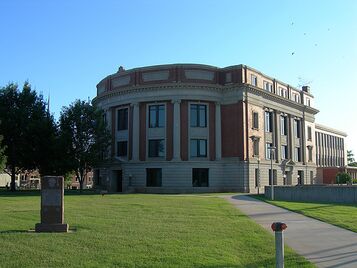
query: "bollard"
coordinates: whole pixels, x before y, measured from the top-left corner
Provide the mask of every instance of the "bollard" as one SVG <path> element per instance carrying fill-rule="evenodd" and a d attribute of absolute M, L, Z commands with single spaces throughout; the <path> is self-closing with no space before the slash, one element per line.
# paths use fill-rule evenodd
<path fill-rule="evenodd" d="M 276 267 L 279 268 L 284 268 L 284 245 L 283 232 L 287 227 L 288 226 L 284 223 L 280 222 L 273 222 L 271 226 L 272 229 L 275 233 L 275 239 L 276 259 Z"/>

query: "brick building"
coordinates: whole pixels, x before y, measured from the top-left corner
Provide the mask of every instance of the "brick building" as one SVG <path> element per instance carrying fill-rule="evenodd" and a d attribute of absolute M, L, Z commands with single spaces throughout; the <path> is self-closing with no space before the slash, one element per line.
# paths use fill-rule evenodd
<path fill-rule="evenodd" d="M 113 137 L 109 160 L 105 166 L 96 167 L 94 174 L 95 187 L 121 192 L 192 192 L 225 191 L 255 192 L 272 183 L 282 185 L 310 184 L 316 181 L 317 156 L 315 115 L 319 112 L 314 106 L 314 98 L 307 85 L 300 90 L 245 65 L 239 65 L 222 68 L 196 64 L 174 64 L 168 65 L 154 66 L 125 70 L 121 66 L 117 73 L 107 76 L 97 86 L 97 95 L 93 102 L 97 106 L 103 109 Z M 344 163 L 344 157 L 338 160 Z"/>

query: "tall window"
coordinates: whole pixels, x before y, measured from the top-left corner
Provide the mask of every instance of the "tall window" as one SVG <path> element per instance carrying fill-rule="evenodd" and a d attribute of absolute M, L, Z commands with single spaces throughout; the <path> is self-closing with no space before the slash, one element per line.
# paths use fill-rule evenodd
<path fill-rule="evenodd" d="M 306 105 L 310 107 L 311 106 L 311 102 L 309 98 L 307 98 L 306 101 Z"/>
<path fill-rule="evenodd" d="M 285 116 L 281 116 L 280 119 L 281 124 L 280 125 L 281 131 L 281 135 L 287 135 L 287 117 Z"/>
<path fill-rule="evenodd" d="M 268 132 L 273 132 L 273 116 L 272 112 L 270 112 L 266 111 L 265 114 L 265 131 Z"/>
<path fill-rule="evenodd" d="M 127 156 L 127 141 L 120 141 L 118 142 L 117 143 L 117 156 L 119 157 L 123 157 Z"/>
<path fill-rule="evenodd" d="M 266 159 L 271 159 L 271 149 L 268 149 L 274 146 L 273 145 L 272 143 L 266 143 L 265 153 L 266 155 Z M 272 149 L 273 158 L 274 160 L 274 155 L 275 151 L 273 150 Z"/>
<path fill-rule="evenodd" d="M 253 155 L 255 156 L 259 156 L 259 138 L 258 140 L 257 138 L 253 140 Z"/>
<path fill-rule="evenodd" d="M 203 139 L 191 139 L 190 142 L 190 153 L 191 157 L 207 157 L 207 140 Z"/>
<path fill-rule="evenodd" d="M 191 104 L 190 107 L 190 123 L 191 127 L 207 127 L 207 107 L 206 105 L 196 104 Z"/>
<path fill-rule="evenodd" d="M 149 187 L 161 187 L 162 185 L 162 169 L 160 168 L 147 168 L 146 171 L 146 186 Z"/>
<path fill-rule="evenodd" d="M 312 146 L 308 146 L 307 149 L 308 147 L 308 162 L 312 162 Z"/>
<path fill-rule="evenodd" d="M 300 147 L 295 147 L 295 161 L 297 162 L 301 162 L 301 151 Z"/>
<path fill-rule="evenodd" d="M 155 140 L 149 140 L 149 149 L 148 156 L 151 157 L 164 157 L 165 153 L 164 139 L 157 139 Z"/>
<path fill-rule="evenodd" d="M 264 85 L 264 89 L 267 91 L 272 92 L 273 90 L 273 85 L 270 83 L 266 81 L 263 82 Z"/>
<path fill-rule="evenodd" d="M 287 159 L 288 151 L 288 146 L 286 145 L 282 145 L 281 148 L 281 158 L 283 159 Z"/>
<path fill-rule="evenodd" d="M 259 129 L 259 116 L 257 112 L 253 112 L 253 128 L 255 129 Z"/>
<path fill-rule="evenodd" d="M 295 136 L 296 138 L 300 138 L 301 136 L 301 124 L 300 120 L 294 119 L 294 130 Z"/>
<path fill-rule="evenodd" d="M 209 185 L 209 169 L 205 168 L 193 168 L 192 171 L 192 186 L 195 187 L 208 187 Z"/>
<path fill-rule="evenodd" d="M 117 128 L 119 131 L 122 130 L 127 130 L 128 128 L 128 108 L 123 108 L 125 109 L 119 109 L 117 113 Z"/>
<path fill-rule="evenodd" d="M 307 136 L 309 136 L 307 138 L 310 142 L 312 139 L 312 130 L 310 126 L 307 128 L 308 132 L 307 130 L 308 134 Z"/>
<path fill-rule="evenodd" d="M 259 176 L 259 169 L 255 169 L 255 188 L 256 188 L 260 187 Z"/>
<path fill-rule="evenodd" d="M 279 95 L 285 98 L 287 97 L 287 93 L 285 92 L 287 92 L 285 88 L 279 87 Z"/>
<path fill-rule="evenodd" d="M 294 96 L 294 101 L 299 103 L 300 101 L 300 96 L 297 94 L 292 95 Z"/>
<path fill-rule="evenodd" d="M 165 125 L 165 106 L 163 105 L 153 105 L 149 106 L 149 128 L 157 128 L 164 127 Z"/>
<path fill-rule="evenodd" d="M 251 77 L 251 83 L 253 86 L 257 86 L 257 76 L 256 76 L 252 74 Z"/>

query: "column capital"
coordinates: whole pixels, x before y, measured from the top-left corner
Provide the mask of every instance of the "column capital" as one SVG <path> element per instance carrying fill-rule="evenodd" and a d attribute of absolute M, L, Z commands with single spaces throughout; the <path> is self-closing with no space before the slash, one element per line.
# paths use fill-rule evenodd
<path fill-rule="evenodd" d="M 140 103 L 138 102 L 132 102 L 130 105 L 130 107 L 138 107 Z"/>

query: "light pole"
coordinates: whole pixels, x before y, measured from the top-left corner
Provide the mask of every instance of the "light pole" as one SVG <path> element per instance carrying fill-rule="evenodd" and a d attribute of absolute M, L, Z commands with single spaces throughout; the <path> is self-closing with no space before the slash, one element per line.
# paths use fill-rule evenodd
<path fill-rule="evenodd" d="M 267 148 L 270 150 L 271 169 L 270 169 L 271 185 L 271 200 L 274 200 L 274 185 L 273 166 L 273 162 L 274 150 L 277 148 L 273 146 Z"/>
<path fill-rule="evenodd" d="M 260 159 L 258 156 L 257 161 L 258 167 L 257 182 L 257 187 L 258 189 L 257 188 L 258 194 L 259 196 L 260 182 Z"/>

